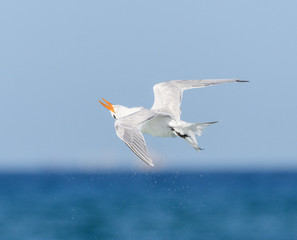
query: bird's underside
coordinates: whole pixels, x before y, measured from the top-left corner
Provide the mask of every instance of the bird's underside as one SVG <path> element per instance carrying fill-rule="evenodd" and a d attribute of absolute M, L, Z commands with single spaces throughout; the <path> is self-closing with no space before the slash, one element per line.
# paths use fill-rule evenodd
<path fill-rule="evenodd" d="M 114 113 L 111 114 L 117 118 L 115 125 L 116 132 L 118 137 L 125 142 L 128 147 L 142 160 L 149 165 L 154 166 L 154 165 L 147 149 L 143 134 L 149 134 L 153 136 L 164 137 L 179 137 L 184 139 L 194 148 L 198 151 L 202 149 L 198 145 L 196 137 L 202 134 L 204 127 L 215 123 L 217 122 L 199 123 L 188 123 L 180 120 L 180 108 L 183 92 L 185 90 L 193 88 L 199 88 L 219 84 L 233 82 L 248 82 L 235 79 L 210 79 L 206 80 L 177 80 L 156 84 L 153 89 L 155 98 L 154 103 L 151 109 L 139 108 L 129 108 L 118 105 L 113 105 L 106 101 L 110 105 L 102 104 Z"/>

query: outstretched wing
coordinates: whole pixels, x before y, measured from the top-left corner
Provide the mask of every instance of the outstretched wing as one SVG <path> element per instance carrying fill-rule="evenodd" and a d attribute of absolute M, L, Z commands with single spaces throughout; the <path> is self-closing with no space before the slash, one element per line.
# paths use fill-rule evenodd
<path fill-rule="evenodd" d="M 139 129 L 126 127 L 117 124 L 116 128 L 116 132 L 119 138 L 123 141 L 124 141 L 127 146 L 142 160 L 146 163 L 151 166 L 155 166 L 154 165 L 149 155 L 144 138 L 142 134 Z"/>
<path fill-rule="evenodd" d="M 153 118 L 157 116 L 154 112 L 144 109 L 135 113 L 117 120 L 116 120 L 115 124 L 116 134 L 138 157 L 150 166 L 154 166 L 154 165 L 150 157 L 147 149 L 145 140 L 140 130 L 140 128 L 144 122 L 148 121 Z"/>
<path fill-rule="evenodd" d="M 180 120 L 180 112 L 181 114 L 180 106 L 181 104 L 183 91 L 188 89 L 195 88 L 199 88 L 213 85 L 226 83 L 233 82 L 247 82 L 245 81 L 241 81 L 237 79 L 208 79 L 204 80 L 177 80 L 166 82 L 161 83 L 154 85 L 153 89 L 154 91 L 154 103 L 151 109 L 157 111 L 163 112 L 169 114 L 172 118 L 176 120 Z"/>

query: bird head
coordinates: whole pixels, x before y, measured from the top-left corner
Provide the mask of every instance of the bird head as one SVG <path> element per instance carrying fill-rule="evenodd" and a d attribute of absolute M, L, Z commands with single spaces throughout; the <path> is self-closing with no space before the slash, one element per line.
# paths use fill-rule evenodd
<path fill-rule="evenodd" d="M 142 107 L 138 107 L 130 108 L 120 105 L 116 105 L 112 104 L 106 100 L 102 98 L 102 100 L 105 102 L 99 101 L 103 106 L 109 110 L 113 118 L 118 119 L 119 119 L 133 113 L 138 111 L 144 108 Z"/>
<path fill-rule="evenodd" d="M 103 106 L 109 110 L 113 118 L 117 119 L 117 115 L 115 109 L 117 107 L 106 100 L 102 98 L 102 100 L 105 102 L 103 102 L 99 100 L 99 101 Z"/>

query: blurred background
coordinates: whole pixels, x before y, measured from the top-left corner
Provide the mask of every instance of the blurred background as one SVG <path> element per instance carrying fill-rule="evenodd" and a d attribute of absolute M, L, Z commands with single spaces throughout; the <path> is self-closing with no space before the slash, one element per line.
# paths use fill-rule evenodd
<path fill-rule="evenodd" d="M 297 178 L 297 99 L 296 95 L 297 85 L 297 18 L 295 1 L 189 1 L 31 1 L 12 0 L 0 2 L 0 173 L 0 229 L 3 239 L 51 239 L 147 239 L 236 239 L 264 239 L 297 239 L 297 189 L 295 185 Z M 251 82 L 243 84 L 230 84 L 186 91 L 183 98 L 181 119 L 190 122 L 203 122 L 220 120 L 218 124 L 208 127 L 198 141 L 205 150 L 198 153 L 181 139 L 156 138 L 144 136 L 156 167 L 150 168 L 137 158 L 115 134 L 113 118 L 97 101 L 102 97 L 115 104 L 150 107 L 153 102 L 153 85 L 160 82 L 179 79 L 203 79 L 208 78 L 239 78 Z"/>

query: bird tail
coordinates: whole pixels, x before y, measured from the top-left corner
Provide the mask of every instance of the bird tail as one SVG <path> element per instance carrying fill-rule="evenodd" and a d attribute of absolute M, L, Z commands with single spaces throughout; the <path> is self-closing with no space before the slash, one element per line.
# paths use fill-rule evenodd
<path fill-rule="evenodd" d="M 204 130 L 204 128 L 210 125 L 217 123 L 219 121 L 213 121 L 215 122 L 197 123 L 187 123 L 182 129 L 177 127 L 174 128 L 174 129 L 178 136 L 179 136 L 185 139 L 192 147 L 198 151 L 203 150 L 203 149 L 198 146 L 198 142 L 197 141 L 196 136 L 201 136 Z"/>
<path fill-rule="evenodd" d="M 204 131 L 204 128 L 210 125 L 217 123 L 219 121 L 214 121 L 214 122 L 198 123 L 194 123 L 190 124 L 188 128 L 193 131 L 194 131 L 197 136 L 201 136 Z"/>

